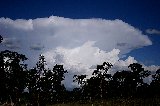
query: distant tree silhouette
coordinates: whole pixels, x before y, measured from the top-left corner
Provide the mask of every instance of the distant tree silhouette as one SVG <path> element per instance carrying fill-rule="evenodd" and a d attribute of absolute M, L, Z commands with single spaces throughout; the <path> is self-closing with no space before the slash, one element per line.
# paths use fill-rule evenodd
<path fill-rule="evenodd" d="M 108 70 L 114 65 L 110 64 L 112 63 L 104 62 L 103 65 L 97 65 L 97 69 L 95 71 L 94 69 L 93 75 L 95 75 L 95 77 L 97 80 L 98 81 L 99 79 L 100 83 L 99 81 L 100 85 L 99 84 L 100 92 L 100 96 L 102 100 L 103 98 L 103 94 L 107 94 L 107 91 L 105 90 L 105 86 L 109 85 L 108 84 L 108 80 L 111 80 L 111 74 L 108 74 Z"/>
<path fill-rule="evenodd" d="M 2 42 L 3 38 L 0 34 L 0 44 Z"/>
<path fill-rule="evenodd" d="M 117 95 L 115 96 L 122 96 L 120 97 L 130 96 L 132 87 L 133 86 L 132 83 L 133 78 L 132 80 L 132 75 L 130 71 L 120 71 L 122 72 L 117 71 L 113 76 L 113 79 L 112 84 L 115 84 L 112 86 L 112 90 L 114 90 L 113 93 Z"/>
<path fill-rule="evenodd" d="M 85 81 L 87 75 L 74 75 L 73 78 L 76 78 L 72 81 L 74 82 L 78 82 L 78 85 L 79 83 L 81 87 L 86 83 L 86 79 Z"/>
<path fill-rule="evenodd" d="M 128 71 L 124 71 L 118 72 L 120 71 L 116 72 L 113 76 L 113 80 L 112 83 L 118 86 L 113 86 L 114 88 L 112 89 L 116 92 L 113 94 L 117 94 L 115 95 L 123 97 L 127 97 L 131 96 L 132 97 L 138 95 L 137 91 L 138 93 L 138 89 L 139 91 L 143 86 L 144 88 L 148 85 L 147 84 L 143 82 L 143 78 L 148 77 L 150 75 L 150 71 L 146 70 L 143 69 L 145 68 L 141 67 L 143 66 L 137 63 L 132 63 L 134 64 L 130 64 L 128 67 L 132 70 Z"/>
<path fill-rule="evenodd" d="M 39 61 L 37 62 L 36 67 L 33 68 L 28 71 L 28 78 L 27 76 L 28 80 L 28 86 L 27 86 L 29 91 L 30 103 L 35 106 L 45 106 L 48 101 L 48 98 L 51 97 L 47 95 L 49 90 L 46 88 L 50 85 L 47 86 L 46 84 L 48 84 L 47 80 L 48 78 L 46 77 L 47 73 L 49 70 L 50 69 L 46 69 L 46 64 L 47 66 L 45 59 L 43 55 L 40 55 L 39 57 Z"/>
<path fill-rule="evenodd" d="M 20 102 L 20 97 L 21 99 L 22 93 L 23 91 L 26 86 L 26 75 L 27 65 L 23 63 L 23 62 L 28 59 L 24 56 L 26 55 L 19 54 L 16 52 L 14 52 L 7 50 L 0 52 L 0 68 L 1 68 L 0 72 L 1 78 L 0 77 L 1 82 L 0 86 L 1 88 L 0 92 L 1 96 L 1 100 L 4 101 L 11 100 L 18 105 L 17 103 Z"/>
<path fill-rule="evenodd" d="M 156 81 L 160 83 L 159 80 L 160 82 L 160 69 L 157 70 L 155 75 L 153 75 L 154 81 Z"/>
<path fill-rule="evenodd" d="M 131 64 L 127 67 L 131 68 L 132 76 L 131 75 L 132 81 L 132 86 L 133 84 L 132 89 L 136 89 L 135 90 L 140 86 L 144 85 L 143 78 L 145 78 L 149 76 L 150 75 L 150 71 L 146 70 L 143 69 L 145 68 L 141 67 L 143 66 L 137 63 L 132 63 L 134 64 Z"/>
<path fill-rule="evenodd" d="M 85 84 L 83 84 L 83 79 L 86 77 L 82 75 L 75 75 L 76 80 L 82 87 L 78 91 L 84 94 L 80 94 L 84 96 L 82 97 L 89 100 L 103 99 L 106 99 L 106 97 L 118 97 L 116 96 L 125 97 L 132 97 L 137 95 L 138 96 L 139 94 L 146 95 L 149 85 L 143 82 L 143 78 L 145 78 L 149 76 L 150 75 L 150 71 L 144 69 L 141 64 L 136 63 L 130 64 L 128 67 L 132 70 L 124 71 L 117 71 L 112 77 L 111 74 L 108 74 L 108 70 L 112 67 L 112 64 L 104 62 L 102 65 L 97 65 L 97 69 L 93 71 L 93 77 L 92 77 L 89 79 L 85 80 Z"/>
<path fill-rule="evenodd" d="M 46 65 L 47 65 L 45 59 L 43 55 L 40 55 L 39 60 L 37 63 L 35 68 L 31 69 L 28 73 L 28 86 L 30 97 L 31 98 L 30 101 L 32 105 L 37 106 L 45 106 L 47 103 L 56 102 L 62 101 L 64 92 L 65 92 L 65 88 L 61 81 L 63 81 L 65 77 L 64 74 L 68 72 L 65 69 L 64 71 L 63 65 L 55 65 L 52 70 L 48 69 Z"/>
<path fill-rule="evenodd" d="M 63 74 L 68 73 L 67 70 L 64 70 L 63 65 L 58 65 L 56 64 L 53 68 L 52 70 L 53 74 L 53 78 L 54 82 L 53 80 L 54 88 L 54 94 L 56 102 L 59 102 L 63 100 L 64 98 L 65 93 L 66 89 L 64 85 L 63 83 L 62 85 L 62 81 L 65 79 L 65 75 Z"/>
<path fill-rule="evenodd" d="M 72 90 L 70 96 L 69 94 L 70 98 L 70 102 L 77 102 L 81 101 L 82 97 L 81 99 L 82 95 L 82 89 L 80 88 L 76 88 L 78 87 L 75 88 Z"/>
<path fill-rule="evenodd" d="M 75 100 L 78 100 L 79 98 L 80 103 L 83 99 L 84 101 L 86 96 L 84 95 L 85 93 L 84 92 L 86 81 L 86 79 L 87 75 L 74 75 L 73 78 L 74 78 L 73 82 L 77 82 L 78 84 L 79 86 L 80 84 L 80 88 L 79 89 L 77 88 L 74 89 L 74 93 L 75 99 L 78 94 L 80 96 Z"/>
<path fill-rule="evenodd" d="M 112 67 L 112 64 L 107 62 L 105 62 L 101 65 L 97 65 L 96 71 L 95 69 L 92 74 L 94 76 L 89 79 L 87 79 L 87 80 L 86 84 L 87 83 L 84 88 L 85 89 L 84 92 L 86 96 L 86 98 L 87 98 L 92 101 L 92 100 L 97 99 L 101 99 L 101 100 L 105 98 L 106 97 L 107 97 L 108 92 L 107 88 L 109 84 L 109 82 L 111 79 L 111 74 L 108 74 L 108 70 Z"/>
<path fill-rule="evenodd" d="M 7 74 L 5 70 L 5 66 L 4 68 L 5 64 L 5 62 L 4 57 L 1 51 L 0 56 L 0 102 L 2 102 L 2 103 L 6 101 L 7 99 L 8 94 L 7 93 L 8 91 L 7 86 L 8 80 L 7 82 L 8 78 L 7 80 Z"/>
<path fill-rule="evenodd" d="M 150 85 L 151 87 L 151 91 L 153 94 L 152 93 L 152 97 L 153 95 L 156 96 L 160 97 L 160 69 L 158 69 L 155 74 L 156 75 L 152 75 L 153 79 Z"/>
<path fill-rule="evenodd" d="M 30 104 L 35 105 L 33 106 L 37 106 L 39 101 L 38 102 L 39 98 L 39 94 L 40 90 L 39 92 L 40 88 L 40 76 L 37 69 L 35 68 L 31 69 L 28 71 L 28 73 L 27 80 L 28 78 L 27 82 L 27 86 L 29 94 L 29 100 Z"/>

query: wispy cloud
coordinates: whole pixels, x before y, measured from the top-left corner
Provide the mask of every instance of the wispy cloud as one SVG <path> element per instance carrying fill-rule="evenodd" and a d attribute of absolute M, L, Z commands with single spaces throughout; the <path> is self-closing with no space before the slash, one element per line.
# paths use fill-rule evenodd
<path fill-rule="evenodd" d="M 148 29 L 147 28 L 146 33 L 151 34 L 153 34 L 160 35 L 160 30 L 154 29 Z"/>
<path fill-rule="evenodd" d="M 38 51 L 43 49 L 44 47 L 42 44 L 38 43 L 39 44 L 34 44 L 30 46 L 30 49 L 33 50 L 38 50 Z"/>

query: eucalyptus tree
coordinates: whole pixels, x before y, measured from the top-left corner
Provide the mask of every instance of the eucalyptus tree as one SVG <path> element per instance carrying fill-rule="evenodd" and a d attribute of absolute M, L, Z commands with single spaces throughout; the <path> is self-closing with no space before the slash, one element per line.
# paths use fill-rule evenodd
<path fill-rule="evenodd" d="M 84 87 L 82 86 L 86 83 L 86 79 L 87 75 L 74 75 L 73 78 L 76 78 L 72 81 L 75 82 L 79 82 L 77 83 L 81 86 L 79 87 Z"/>
<path fill-rule="evenodd" d="M 53 74 L 53 94 L 55 98 L 53 99 L 57 100 L 54 102 L 60 102 L 64 99 L 66 98 L 64 98 L 65 96 L 66 89 L 63 83 L 62 82 L 65 78 L 65 74 L 68 73 L 67 70 L 64 69 L 63 65 L 58 65 L 56 64 L 53 68 L 52 70 Z"/>
<path fill-rule="evenodd" d="M 152 81 L 150 85 L 151 87 L 151 91 L 153 94 L 151 95 L 158 96 L 160 97 L 160 69 L 158 69 L 154 75 L 152 75 L 153 80 Z"/>
<path fill-rule="evenodd" d="M 36 65 L 36 66 L 28 71 L 28 75 L 27 79 L 28 79 L 27 83 L 27 87 L 29 92 L 30 102 L 33 105 L 38 106 L 43 104 L 44 106 L 46 102 L 45 101 L 47 96 L 43 95 L 47 92 L 44 91 L 45 85 L 44 86 L 45 82 L 44 78 L 48 70 L 46 67 L 47 64 L 46 63 L 45 59 L 43 55 L 41 55 L 40 54 L 39 59 Z"/>
<path fill-rule="evenodd" d="M 88 91 L 88 96 L 90 96 L 90 100 L 97 99 L 102 99 L 100 100 L 104 99 L 103 95 L 105 95 L 106 97 L 107 93 L 107 88 L 109 84 L 109 82 L 111 79 L 111 74 L 108 73 L 108 71 L 113 65 L 111 63 L 105 62 L 101 65 L 97 65 L 97 68 L 93 71 L 92 75 L 94 75 L 89 79 L 87 79 L 87 84 L 85 88 L 86 91 Z"/>
<path fill-rule="evenodd" d="M 27 60 L 26 56 L 22 54 L 19 54 L 19 53 L 7 50 L 0 52 L 0 84 L 1 89 L 0 91 L 1 97 L 1 101 L 3 98 L 6 102 L 6 100 L 11 100 L 15 103 L 17 103 L 19 102 L 22 95 L 22 93 L 26 87 L 26 79 L 27 65 L 25 64 L 24 63 L 25 60 Z"/>
<path fill-rule="evenodd" d="M 86 96 L 84 91 L 85 90 L 85 85 L 86 85 L 86 77 L 87 77 L 87 75 L 75 75 L 73 76 L 74 79 L 73 82 L 77 82 L 80 87 L 80 88 L 76 88 L 74 89 L 74 95 L 73 96 L 74 96 L 74 99 L 78 100 L 79 99 L 81 101 L 87 99 L 85 98 Z M 79 95 L 77 96 L 77 95 Z M 78 98 L 77 98 L 78 97 Z"/>
<path fill-rule="evenodd" d="M 131 71 L 127 71 L 123 70 L 124 71 L 117 71 L 113 76 L 113 80 L 111 82 L 113 83 L 111 85 L 113 96 L 119 96 L 123 97 L 130 96 L 132 89 L 131 91 L 132 87 L 132 80 L 133 82 L 132 76 L 132 72 Z"/>
<path fill-rule="evenodd" d="M 107 91 L 106 91 L 108 83 L 111 79 L 111 74 L 108 74 L 108 70 L 113 66 L 112 64 L 108 62 L 105 62 L 101 65 L 97 65 L 97 68 L 98 69 L 94 70 L 93 75 L 94 75 L 96 79 L 100 79 L 97 81 L 101 81 L 99 82 L 100 84 L 99 86 L 100 90 L 100 98 L 103 99 L 103 94 L 107 94 Z"/>
<path fill-rule="evenodd" d="M 151 74 L 150 71 L 144 69 L 141 64 L 137 63 L 132 63 L 134 64 L 131 64 L 128 66 L 131 70 L 132 74 L 131 79 L 132 77 L 132 86 L 133 84 L 132 88 L 137 88 L 138 86 L 142 86 L 144 84 L 143 79 L 147 77 Z"/>
<path fill-rule="evenodd" d="M 33 104 L 32 105 L 44 106 L 48 103 L 55 102 L 60 102 L 63 97 L 64 91 L 65 93 L 65 88 L 61 81 L 63 81 L 65 77 L 64 74 L 68 72 L 65 69 L 64 71 L 63 65 L 55 65 L 52 70 L 48 68 L 46 63 L 45 58 L 43 55 L 40 55 L 39 60 L 34 68 L 29 70 L 28 73 L 28 88 L 31 100 L 29 101 Z"/>

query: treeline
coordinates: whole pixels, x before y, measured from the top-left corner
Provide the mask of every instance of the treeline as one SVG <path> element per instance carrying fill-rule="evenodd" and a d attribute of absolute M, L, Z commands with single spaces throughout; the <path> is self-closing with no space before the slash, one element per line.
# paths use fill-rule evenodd
<path fill-rule="evenodd" d="M 74 82 L 77 82 L 80 86 L 79 88 L 75 88 L 71 91 L 67 90 L 62 82 L 65 78 L 65 74 L 68 71 L 63 68 L 63 65 L 56 65 L 51 69 L 47 68 L 47 64 L 43 55 L 40 55 L 39 59 L 35 67 L 28 69 L 26 63 L 25 65 L 25 60 L 27 60 L 27 56 L 12 51 L 6 50 L 0 52 L 0 100 L 1 104 L 8 103 L 14 103 L 15 106 L 21 106 L 21 104 L 28 104 L 28 106 L 44 106 L 47 104 L 66 103 L 70 103 L 77 102 L 84 103 L 93 102 L 99 100 L 106 100 L 110 98 L 156 98 L 160 97 L 160 69 L 156 71 L 156 72 L 152 77 L 152 81 L 149 85 L 142 80 L 152 74 L 149 70 L 145 70 L 140 64 L 136 63 L 131 64 L 128 66 L 128 70 L 118 70 L 114 75 L 108 74 L 109 70 L 113 65 L 105 61 L 102 65 L 97 65 L 97 68 L 92 72 L 93 77 L 86 79 L 87 75 L 73 75 Z M 0 37 L 0 41 L 3 41 L 2 37 Z"/>

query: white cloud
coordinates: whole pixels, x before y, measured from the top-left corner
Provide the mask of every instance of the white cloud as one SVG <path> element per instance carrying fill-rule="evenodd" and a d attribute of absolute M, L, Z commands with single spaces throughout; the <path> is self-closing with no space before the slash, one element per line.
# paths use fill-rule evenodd
<path fill-rule="evenodd" d="M 27 30 L 32 30 L 33 28 L 32 20 L 31 19 L 29 20 L 20 19 L 14 20 L 7 18 L 0 18 L 0 24 L 3 25 L 6 29 L 9 28 L 14 28 L 12 29 L 16 28 L 14 29 Z"/>
<path fill-rule="evenodd" d="M 45 53 L 43 54 L 48 58 L 46 59 L 52 60 L 52 59 L 48 57 L 53 57 L 53 61 L 56 57 L 56 55 L 57 55 L 61 56 L 62 60 L 61 58 L 61 63 L 65 64 L 65 65 L 70 67 L 75 66 L 76 66 L 78 70 L 79 67 L 83 67 L 85 69 L 89 69 L 91 65 L 95 65 L 100 64 L 105 61 L 107 61 L 114 64 L 119 58 L 118 55 L 120 52 L 120 50 L 118 49 L 113 49 L 112 51 L 108 52 L 101 50 L 97 47 L 94 47 L 95 42 L 93 41 L 89 41 L 87 42 L 81 46 L 71 49 L 68 49 L 61 47 L 56 48 L 56 50 L 52 50 Z"/>
<path fill-rule="evenodd" d="M 97 47 L 95 47 L 95 42 L 93 41 L 89 41 L 87 42 L 81 46 L 71 49 L 67 49 L 62 47 L 58 47 L 54 50 L 49 51 L 44 53 L 45 58 L 46 56 L 47 61 L 52 63 L 57 64 L 55 63 L 64 64 L 65 69 L 67 69 L 71 75 L 67 79 L 65 82 L 66 83 L 72 83 L 72 78 L 74 74 L 86 74 L 88 78 L 91 77 L 93 70 L 93 69 L 89 68 L 93 65 L 101 64 L 105 61 L 109 62 L 113 64 L 115 64 L 119 59 L 118 54 L 119 56 L 120 50 L 118 49 L 113 49 L 112 51 L 108 52 L 101 50 Z M 69 87 L 73 86 L 70 84 L 69 84 L 65 84 Z M 60 59 L 61 57 L 61 61 L 60 62 L 58 61 L 57 63 L 57 59 Z M 59 56 L 58 57 L 58 58 L 55 57 Z M 74 83 L 73 84 L 74 86 Z"/>
<path fill-rule="evenodd" d="M 95 43 L 97 43 L 93 41 L 89 41 L 87 42 L 81 46 L 71 49 L 67 49 L 62 47 L 58 47 L 55 49 L 44 53 L 44 55 L 49 63 L 50 64 L 52 63 L 56 64 L 56 63 L 60 64 L 64 64 L 65 69 L 67 69 L 69 73 L 69 74 L 64 82 L 67 87 L 70 88 L 77 85 L 74 83 L 72 83 L 73 79 L 73 75 L 78 74 L 83 74 L 87 75 L 87 78 L 90 78 L 92 75 L 94 69 L 96 69 L 96 65 L 101 64 L 106 61 L 107 62 L 109 62 L 113 64 L 113 66 L 109 71 L 109 73 L 113 75 L 116 71 L 129 70 L 128 66 L 133 63 L 137 63 L 138 61 L 134 59 L 135 58 L 130 56 L 125 60 L 123 60 L 119 58 L 120 50 L 118 49 L 113 49 L 112 51 L 108 52 L 101 50 L 97 47 L 95 47 Z M 143 65 L 143 66 L 145 69 L 151 71 L 153 75 L 154 74 L 156 70 L 160 68 L 160 66 L 156 66 L 152 65 L 153 66 L 147 66 Z M 145 82 L 151 82 L 151 76 L 147 77 L 149 78 L 144 79 Z M 60 62 L 59 60 L 60 58 Z"/>
<path fill-rule="evenodd" d="M 64 56 L 65 59 L 64 59 L 66 63 L 70 64 L 71 65 L 77 64 L 76 65 L 80 64 L 80 62 L 86 64 L 94 65 L 95 63 L 98 64 L 96 63 L 101 63 L 106 60 L 108 60 L 108 62 L 115 63 L 118 59 L 117 53 L 118 55 L 120 51 L 118 49 L 114 49 L 110 52 L 106 53 L 105 51 L 101 50 L 97 47 L 94 47 L 95 42 L 91 41 L 89 41 L 87 42 L 81 46 L 73 49 L 57 48 L 57 52 Z"/>
<path fill-rule="evenodd" d="M 91 75 L 92 71 L 91 67 L 98 64 L 102 64 L 105 61 L 111 62 L 113 64 L 117 67 L 126 67 L 127 65 L 137 61 L 133 57 L 129 57 L 124 61 L 119 58 L 129 52 L 137 48 L 140 48 L 145 46 L 152 45 L 151 40 L 139 30 L 132 26 L 118 19 L 114 20 L 96 19 L 74 19 L 52 16 L 48 18 L 41 18 L 25 20 L 26 19 L 20 19 L 14 20 L 7 18 L 0 18 L 0 34 L 6 38 L 10 39 L 11 38 L 17 38 L 15 39 L 21 42 L 18 42 L 19 48 L 17 51 L 22 53 L 26 55 L 33 64 L 38 59 L 38 55 L 41 53 L 45 55 L 49 65 L 58 63 L 60 64 L 64 64 L 65 68 L 69 69 L 72 74 L 78 73 Z M 11 49 L 5 45 L 1 50 L 6 48 Z M 30 49 L 38 49 L 38 52 Z M 71 82 L 71 79 L 68 79 L 68 83 Z M 13 40 L 12 44 L 17 41 Z M 67 75 L 70 77 L 72 75 Z"/>
<path fill-rule="evenodd" d="M 143 65 L 144 69 L 150 71 L 151 71 L 151 75 L 146 78 L 144 78 L 144 82 L 151 84 L 149 83 L 151 83 L 153 79 L 152 80 L 152 75 L 154 75 L 159 68 L 160 70 L 160 66 L 153 65 L 147 66 Z"/>
<path fill-rule="evenodd" d="M 160 66 L 156 65 L 152 65 L 148 66 L 143 65 L 145 69 L 151 71 L 152 74 L 156 74 L 155 73 L 159 68 L 160 70 Z"/>
<path fill-rule="evenodd" d="M 90 41 L 96 41 L 95 47 L 96 46 L 102 50 L 109 51 L 110 51 L 114 48 L 119 49 L 121 50 L 121 54 L 123 54 L 127 53 L 136 48 L 140 48 L 146 46 L 151 45 L 152 43 L 149 38 L 145 35 L 143 35 L 141 31 L 126 23 L 120 20 L 115 20 L 93 19 L 72 19 L 60 17 L 52 16 L 48 18 L 40 18 L 27 20 L 21 19 L 14 20 L 7 18 L 0 18 L 0 34 L 10 37 L 10 36 L 19 38 L 20 40 L 24 40 L 24 45 L 26 45 L 25 43 L 29 44 L 33 44 L 33 42 L 38 43 L 42 42 L 41 43 L 46 47 L 49 49 L 57 48 L 55 47 L 59 46 L 66 47 L 70 48 L 77 47 L 84 44 L 85 42 Z"/>
<path fill-rule="evenodd" d="M 121 66 L 128 66 L 133 63 L 137 63 L 137 62 L 134 58 L 134 57 L 129 56 L 126 60 L 122 61 L 124 60 L 120 60 L 116 62 L 117 67 L 118 65 Z"/>
<path fill-rule="evenodd" d="M 154 29 L 147 29 L 146 32 L 148 34 L 155 34 L 160 35 L 160 30 Z"/>
<path fill-rule="evenodd" d="M 138 61 L 134 59 L 134 57 L 129 56 L 126 60 L 118 59 L 120 60 L 116 61 L 111 70 L 109 70 L 109 73 L 113 75 L 116 71 L 130 70 L 128 68 L 129 65 L 133 63 L 137 63 Z"/>

